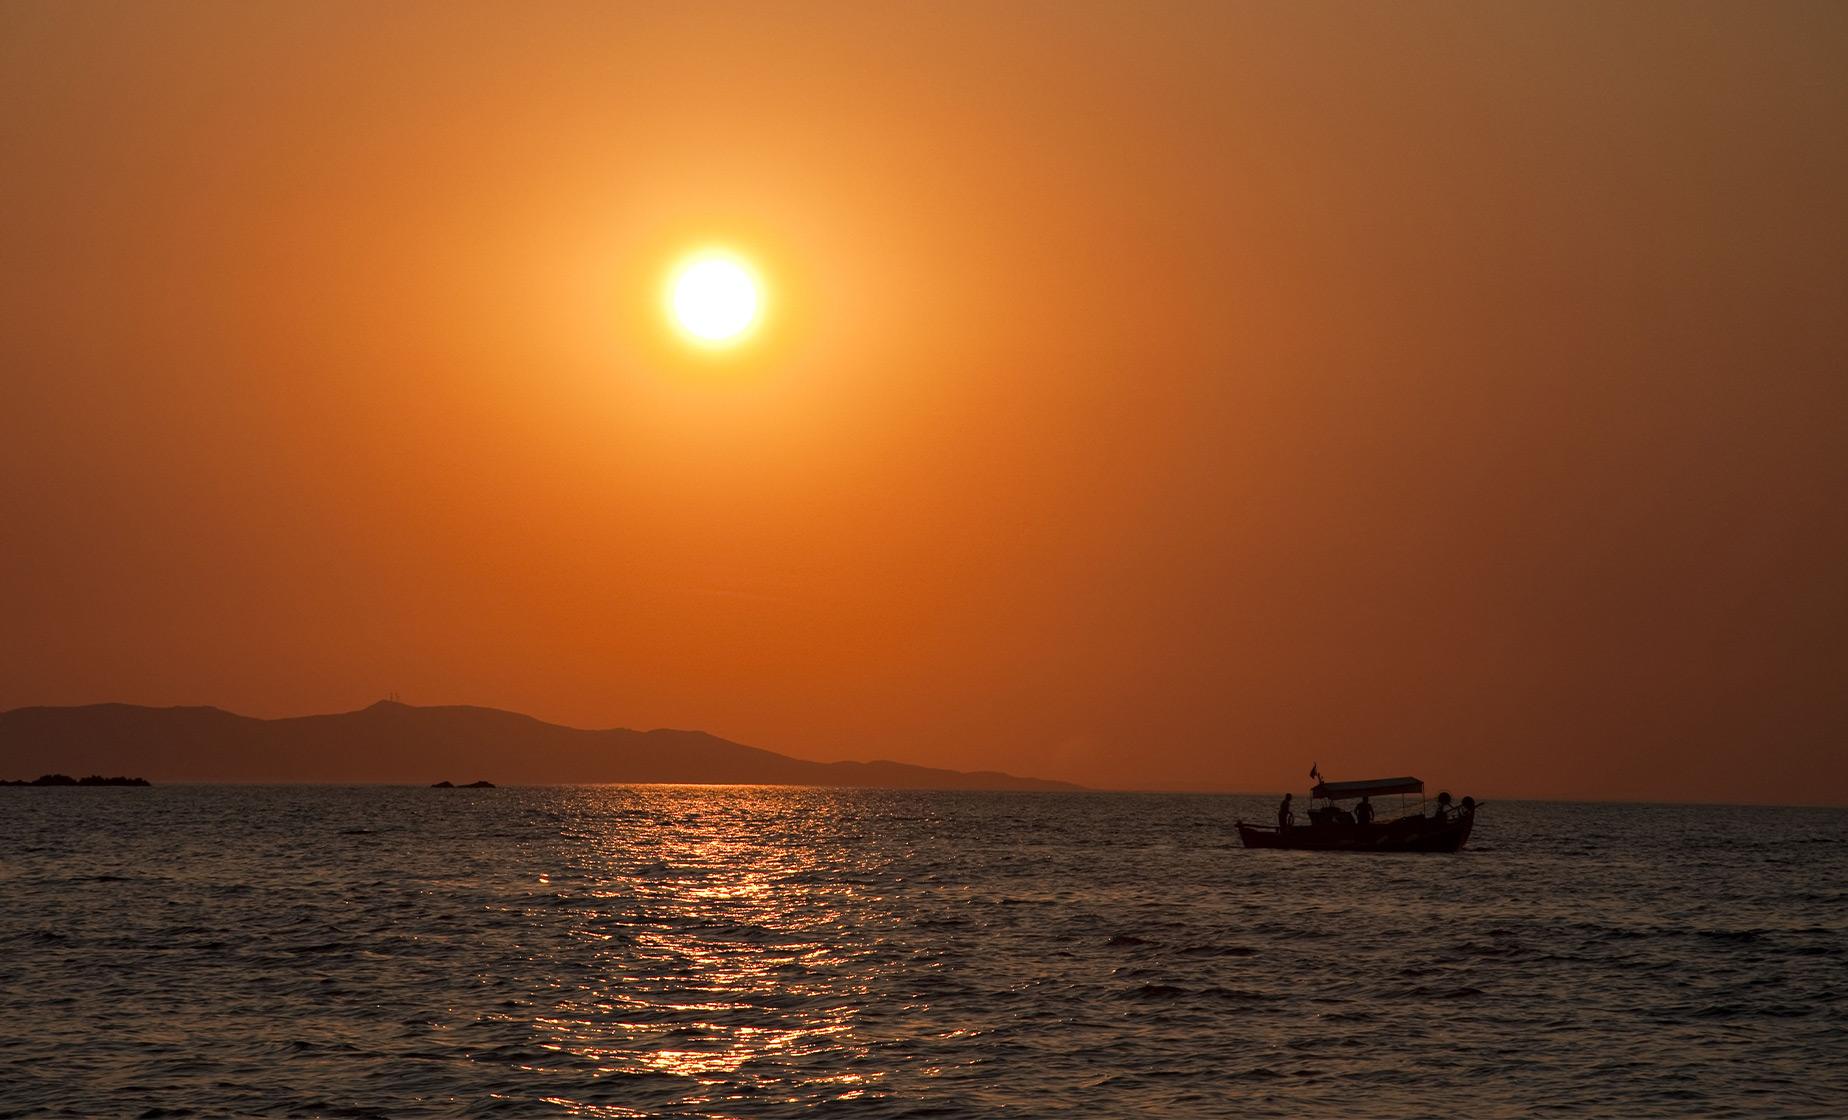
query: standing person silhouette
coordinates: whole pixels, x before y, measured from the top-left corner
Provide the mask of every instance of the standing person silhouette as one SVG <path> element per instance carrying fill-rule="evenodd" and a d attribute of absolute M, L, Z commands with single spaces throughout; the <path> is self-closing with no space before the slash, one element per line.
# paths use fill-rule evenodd
<path fill-rule="evenodd" d="M 1374 810 L 1370 803 L 1369 797 L 1363 796 L 1354 811 L 1356 822 L 1362 825 L 1370 825 L 1374 819 Z"/>
<path fill-rule="evenodd" d="M 1293 794 L 1286 793 L 1278 808 L 1278 826 L 1280 831 L 1287 830 L 1293 825 L 1294 815 L 1291 805 Z"/>

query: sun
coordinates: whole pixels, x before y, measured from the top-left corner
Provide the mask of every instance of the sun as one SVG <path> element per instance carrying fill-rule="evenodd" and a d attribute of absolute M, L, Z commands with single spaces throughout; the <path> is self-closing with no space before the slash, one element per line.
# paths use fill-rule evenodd
<path fill-rule="evenodd" d="M 690 342 L 709 349 L 733 346 L 747 338 L 761 320 L 763 307 L 762 286 L 754 269 L 740 256 L 722 249 L 705 249 L 686 256 L 671 271 L 666 290 L 666 309 L 671 322 Z"/>

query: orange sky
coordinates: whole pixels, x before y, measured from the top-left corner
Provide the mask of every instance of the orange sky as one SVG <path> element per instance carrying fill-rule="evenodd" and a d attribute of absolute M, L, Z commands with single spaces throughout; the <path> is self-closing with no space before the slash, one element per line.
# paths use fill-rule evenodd
<path fill-rule="evenodd" d="M 261 716 L 359 707 L 393 690 L 413 703 L 486 703 L 577 725 L 691 726 L 796 755 L 998 768 L 1115 786 L 1300 789 L 1312 760 L 1333 777 L 1412 772 L 1474 794 L 1848 802 L 1848 9 L 1838 4 L 890 5 L 5 5 L 0 23 L 0 703 L 210 703 Z M 695 361 L 661 324 L 656 289 L 675 252 L 710 239 L 749 253 L 771 278 L 779 316 L 727 361 Z"/>

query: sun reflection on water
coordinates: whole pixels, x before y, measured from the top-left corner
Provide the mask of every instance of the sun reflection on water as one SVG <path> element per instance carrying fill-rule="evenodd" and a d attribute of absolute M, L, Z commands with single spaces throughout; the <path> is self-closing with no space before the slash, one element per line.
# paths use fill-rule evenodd
<path fill-rule="evenodd" d="M 871 878 L 838 814 L 839 799 L 822 796 L 792 809 L 790 791 L 615 787 L 586 790 L 561 829 L 553 866 L 537 877 L 537 892 L 524 904 L 530 918 L 568 924 L 561 943 L 572 949 L 532 963 L 552 973 L 553 1006 L 536 1009 L 528 1021 L 542 1059 L 531 1064 L 585 1071 L 663 1106 L 710 1109 L 746 1099 L 863 1100 L 885 1077 L 880 1071 L 842 1071 L 870 1052 L 854 1030 L 871 988 L 861 971 L 882 968 L 865 933 Z M 583 1116 L 634 1116 L 628 1105 L 558 1101 Z"/>

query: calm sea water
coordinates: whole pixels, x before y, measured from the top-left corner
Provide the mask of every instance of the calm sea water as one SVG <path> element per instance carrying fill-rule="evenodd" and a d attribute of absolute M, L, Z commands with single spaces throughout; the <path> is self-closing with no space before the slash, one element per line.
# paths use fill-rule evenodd
<path fill-rule="evenodd" d="M 1484 808 L 1470 849 L 1458 855 L 1351 856 L 1241 850 L 1232 819 L 1268 817 L 1272 799 L 1101 794 L 991 794 L 666 787 L 500 789 L 158 787 L 153 789 L 0 789 L 0 1115 L 11 1116 L 1164 1116 L 1842 1116 L 1848 1113 L 1848 811 L 1499 803 Z"/>

